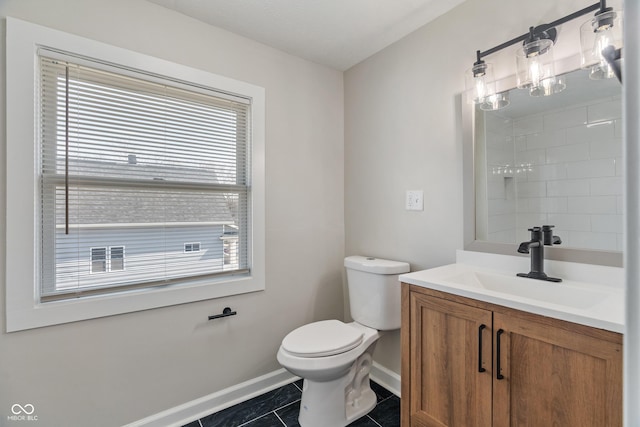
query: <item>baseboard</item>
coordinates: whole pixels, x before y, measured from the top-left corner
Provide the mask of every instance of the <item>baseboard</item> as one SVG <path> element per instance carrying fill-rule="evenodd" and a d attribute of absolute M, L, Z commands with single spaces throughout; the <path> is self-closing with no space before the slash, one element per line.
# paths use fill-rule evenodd
<path fill-rule="evenodd" d="M 153 415 L 126 425 L 126 427 L 182 426 L 196 420 L 277 388 L 299 379 L 284 369 L 275 371 L 203 397 Z"/>
<path fill-rule="evenodd" d="M 401 379 L 400 375 L 377 363 L 378 362 L 373 362 L 370 375 L 371 379 L 391 392 L 397 396 L 401 398 Z"/>
<path fill-rule="evenodd" d="M 128 427 L 182 426 L 191 422 L 227 408 L 297 380 L 298 378 L 284 369 L 280 369 L 264 375 L 247 381 L 164 411 L 126 425 Z M 400 397 L 401 382 L 400 375 L 375 362 L 372 366 L 370 375 L 371 379 L 396 395 Z"/>

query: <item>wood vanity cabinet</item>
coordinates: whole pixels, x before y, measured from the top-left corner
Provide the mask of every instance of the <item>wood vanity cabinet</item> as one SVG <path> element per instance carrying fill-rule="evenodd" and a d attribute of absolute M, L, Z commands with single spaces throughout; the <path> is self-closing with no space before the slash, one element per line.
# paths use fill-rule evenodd
<path fill-rule="evenodd" d="M 622 427 L 622 334 L 567 322 L 403 283 L 402 288 L 402 378 L 401 421 L 403 427 L 551 427 Z"/>

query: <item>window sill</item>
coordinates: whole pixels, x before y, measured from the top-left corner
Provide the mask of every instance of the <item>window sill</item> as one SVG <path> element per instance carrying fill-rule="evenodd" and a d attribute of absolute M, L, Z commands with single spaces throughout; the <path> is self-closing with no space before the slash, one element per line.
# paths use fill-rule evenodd
<path fill-rule="evenodd" d="M 106 295 L 35 304 L 7 304 L 7 332 L 11 332 L 90 319 L 187 303 L 264 290 L 264 280 L 254 276 L 214 281 L 210 280 L 160 288 L 141 289 Z"/>

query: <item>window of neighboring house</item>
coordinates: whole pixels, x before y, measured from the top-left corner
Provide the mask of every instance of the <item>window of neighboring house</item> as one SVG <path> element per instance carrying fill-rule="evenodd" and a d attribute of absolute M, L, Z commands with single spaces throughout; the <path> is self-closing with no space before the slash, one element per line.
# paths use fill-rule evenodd
<path fill-rule="evenodd" d="M 7 22 L 7 104 L 16 107 L 7 110 L 7 207 L 8 241 L 36 227 L 37 235 L 26 261 L 7 254 L 7 292 L 14 304 L 7 306 L 8 330 L 14 330 L 216 297 L 264 289 L 264 90 L 255 86 L 9 18 Z M 234 229 L 234 263 L 230 266 L 227 254 L 229 244 L 213 237 L 206 244 L 208 257 L 174 257 L 176 245 L 184 244 L 184 252 L 200 252 L 201 242 L 188 241 L 189 236 L 213 236 L 226 226 Z M 30 182 L 38 189 L 36 204 L 23 194 Z M 127 245 L 105 247 L 98 244 L 108 238 L 120 240 Z M 87 309 L 71 310 L 78 303 L 95 307 L 95 316 Z M 27 277 L 37 277 L 37 286 L 19 285 Z M 67 300 L 66 310 L 48 301 Z M 118 298 L 128 299 L 126 304 L 117 304 Z M 120 274 L 91 274 L 116 271 Z"/>
<path fill-rule="evenodd" d="M 90 252 L 91 256 L 90 265 L 90 273 L 107 272 L 107 247 L 102 247 L 100 248 L 91 248 Z"/>
<path fill-rule="evenodd" d="M 121 271 L 125 270 L 124 258 L 125 254 L 125 250 L 124 246 L 113 246 L 109 248 L 109 271 Z"/>
<path fill-rule="evenodd" d="M 120 271 L 124 270 L 124 246 L 114 246 L 112 247 L 103 247 L 91 248 L 90 253 L 91 258 L 90 261 L 90 272 L 92 273 L 116 271 Z"/>
<path fill-rule="evenodd" d="M 190 252 L 199 252 L 200 250 L 200 243 L 198 242 L 194 242 L 196 243 L 185 243 L 184 246 L 184 251 L 185 253 Z"/>

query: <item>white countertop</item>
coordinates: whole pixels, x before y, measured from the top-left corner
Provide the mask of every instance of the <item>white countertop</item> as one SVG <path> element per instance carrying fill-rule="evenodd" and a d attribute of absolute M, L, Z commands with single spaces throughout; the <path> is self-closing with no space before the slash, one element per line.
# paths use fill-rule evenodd
<path fill-rule="evenodd" d="M 563 278 L 561 284 L 526 278 L 516 278 L 516 273 L 529 271 L 529 258 L 464 251 L 457 251 L 457 263 L 401 275 L 400 281 L 411 284 L 545 316 L 620 333 L 624 332 L 624 272 L 622 268 L 610 267 L 555 261 L 545 261 L 545 272 L 550 276 Z M 493 288 L 494 282 L 498 287 Z"/>

